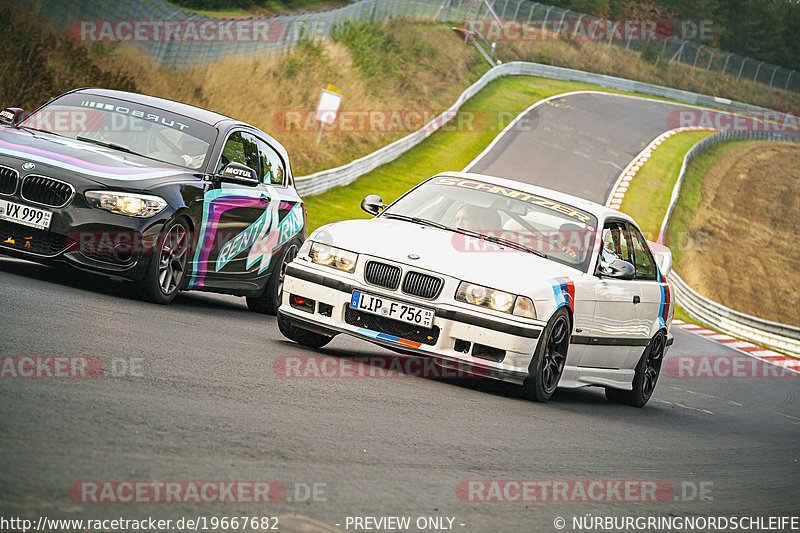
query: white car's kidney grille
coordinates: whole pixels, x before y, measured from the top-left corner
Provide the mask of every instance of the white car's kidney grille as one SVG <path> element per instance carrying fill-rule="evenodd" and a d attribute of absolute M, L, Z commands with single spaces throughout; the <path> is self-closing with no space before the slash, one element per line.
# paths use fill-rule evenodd
<path fill-rule="evenodd" d="M 414 271 L 410 271 L 406 275 L 403 281 L 402 290 L 404 293 L 428 299 L 434 299 L 438 297 L 443 287 L 443 280 L 436 277 Z"/>
<path fill-rule="evenodd" d="M 371 261 L 366 264 L 365 271 L 365 280 L 369 283 L 392 290 L 396 290 L 399 285 L 401 276 L 401 268 L 376 261 Z"/>

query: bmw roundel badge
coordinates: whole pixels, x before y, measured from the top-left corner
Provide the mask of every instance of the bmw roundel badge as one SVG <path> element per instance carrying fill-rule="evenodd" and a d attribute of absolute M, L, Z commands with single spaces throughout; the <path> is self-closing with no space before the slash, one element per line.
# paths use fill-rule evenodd
<path fill-rule="evenodd" d="M 26 162 L 21 165 L 22 169 L 28 171 L 32 170 L 35 168 L 35 164 L 31 162 Z"/>

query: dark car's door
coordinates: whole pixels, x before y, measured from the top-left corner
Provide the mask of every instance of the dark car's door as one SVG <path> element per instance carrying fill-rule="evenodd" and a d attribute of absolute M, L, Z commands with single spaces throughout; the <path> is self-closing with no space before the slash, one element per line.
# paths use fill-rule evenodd
<path fill-rule="evenodd" d="M 204 194 L 202 227 L 199 232 L 195 257 L 195 273 L 190 288 L 217 288 L 251 290 L 258 288 L 257 275 L 259 265 L 255 264 L 256 258 L 251 252 L 269 229 L 268 208 L 272 200 L 269 188 L 262 182 L 256 186 L 213 180 Z M 257 138 L 249 132 L 237 130 L 229 134 L 223 147 L 218 166 L 212 170 L 218 174 L 228 163 L 235 162 L 248 166 L 263 176 Z"/>

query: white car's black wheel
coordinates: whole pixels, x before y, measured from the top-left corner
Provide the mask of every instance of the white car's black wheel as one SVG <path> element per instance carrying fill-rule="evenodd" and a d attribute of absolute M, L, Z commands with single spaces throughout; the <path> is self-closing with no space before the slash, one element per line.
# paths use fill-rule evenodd
<path fill-rule="evenodd" d="M 663 331 L 659 331 L 651 340 L 644 352 L 637 365 L 633 382 L 633 389 L 629 391 L 606 388 L 606 395 L 609 400 L 636 407 L 643 407 L 649 400 L 656 386 L 664 356 L 666 337 Z"/>
<path fill-rule="evenodd" d="M 539 402 L 546 402 L 555 391 L 562 374 L 567 355 L 571 331 L 569 315 L 565 308 L 560 308 L 552 317 L 543 331 L 529 367 L 529 374 L 523 385 L 523 393 L 526 398 Z"/>
<path fill-rule="evenodd" d="M 284 317 L 279 312 L 277 318 L 279 329 L 284 336 L 293 341 L 304 346 L 315 349 L 323 347 L 331 341 L 334 337 L 325 335 L 293 325 Z"/>
<path fill-rule="evenodd" d="M 190 251 L 190 233 L 187 222 L 181 218 L 177 218 L 166 225 L 165 229 L 161 232 L 152 258 L 144 277 L 138 284 L 140 292 L 144 299 L 159 304 L 169 304 L 181 289 L 186 275 Z"/>
<path fill-rule="evenodd" d="M 275 267 L 261 295 L 254 297 L 247 297 L 247 304 L 249 309 L 256 312 L 275 315 L 281 304 L 283 284 L 287 267 L 297 255 L 301 242 L 293 240 L 286 243 L 277 258 L 279 262 Z"/>

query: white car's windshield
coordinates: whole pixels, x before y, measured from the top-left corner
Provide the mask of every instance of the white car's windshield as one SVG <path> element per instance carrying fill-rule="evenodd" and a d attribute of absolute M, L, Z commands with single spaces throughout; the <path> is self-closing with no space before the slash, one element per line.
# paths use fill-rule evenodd
<path fill-rule="evenodd" d="M 65 95 L 52 101 L 29 116 L 21 123 L 21 127 L 39 131 L 43 131 L 129 153 L 141 155 L 157 161 L 183 166 L 190 169 L 200 169 L 205 163 L 216 136 L 216 129 L 212 126 L 192 118 L 144 105 L 112 98 L 76 93 Z"/>
<path fill-rule="evenodd" d="M 475 180 L 452 177 L 438 177 L 425 182 L 402 197 L 385 210 L 381 216 L 410 217 L 452 230 L 460 235 L 452 241 L 466 252 L 489 248 L 496 250 L 498 245 L 545 255 L 550 259 L 586 271 L 596 233 L 597 219 L 590 213 L 538 195 Z"/>

